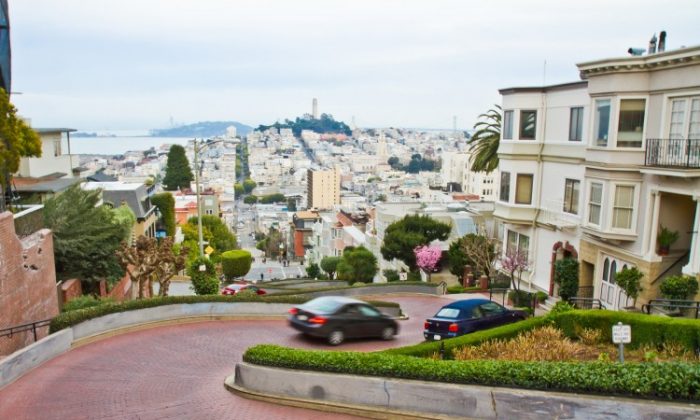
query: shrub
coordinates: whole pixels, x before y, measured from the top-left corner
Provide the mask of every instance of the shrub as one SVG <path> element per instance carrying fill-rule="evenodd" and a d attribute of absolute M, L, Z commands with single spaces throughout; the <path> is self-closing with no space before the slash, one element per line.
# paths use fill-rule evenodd
<path fill-rule="evenodd" d="M 67 312 L 101 305 L 111 303 L 115 300 L 111 298 L 98 299 L 91 295 L 84 295 L 73 299 L 64 304 L 62 310 L 63 312 Z"/>
<path fill-rule="evenodd" d="M 536 295 L 537 301 L 538 303 L 542 303 L 546 301 L 549 296 L 549 294 L 545 292 L 539 291 L 535 293 L 537 294 Z"/>
<path fill-rule="evenodd" d="M 579 275 L 579 265 L 578 261 L 572 258 L 565 258 L 555 262 L 555 281 L 559 286 L 559 294 L 564 300 L 568 300 L 571 297 L 575 297 L 578 291 Z"/>
<path fill-rule="evenodd" d="M 464 293 L 465 288 L 459 285 L 454 285 L 456 286 L 449 286 L 447 289 L 447 293 L 450 294 L 459 294 Z"/>
<path fill-rule="evenodd" d="M 233 250 L 222 253 L 221 258 L 221 262 L 223 273 L 228 281 L 237 277 L 245 276 L 250 270 L 252 263 L 252 256 L 250 252 L 243 250 Z"/>
<path fill-rule="evenodd" d="M 698 290 L 698 283 L 696 279 L 689 276 L 678 275 L 666 277 L 660 287 L 660 291 L 663 296 L 669 299 L 676 299 L 680 300 L 687 299 L 695 295 Z"/>
<path fill-rule="evenodd" d="M 306 269 L 306 271 L 307 275 L 311 278 L 318 278 L 321 273 L 321 271 L 319 265 L 315 263 L 311 263 Z"/>
<path fill-rule="evenodd" d="M 628 297 L 632 298 L 635 304 L 641 290 L 640 280 L 642 279 L 643 275 L 635 266 L 631 268 L 623 268 L 615 277 L 617 284 L 624 290 Z"/>
<path fill-rule="evenodd" d="M 574 306 L 565 301 L 558 301 L 550 311 L 549 314 L 551 315 L 555 315 L 564 312 L 575 310 Z"/>
<path fill-rule="evenodd" d="M 205 295 L 218 294 L 219 290 L 219 282 L 217 278 L 213 263 L 208 258 L 200 257 L 193 261 L 187 269 L 187 274 L 191 277 L 192 287 L 197 295 Z M 201 270 L 202 266 L 206 269 L 203 271 Z"/>
<path fill-rule="evenodd" d="M 250 194 L 252 195 L 245 196 L 243 201 L 244 201 L 245 204 L 256 204 L 258 201 L 258 197 L 254 195 Z"/>
<path fill-rule="evenodd" d="M 386 269 L 382 271 L 384 272 L 383 273 L 388 282 L 393 282 L 398 281 L 401 279 L 397 270 L 390 269 Z"/>
<path fill-rule="evenodd" d="M 508 299 L 512 302 L 513 306 L 520 307 L 530 307 L 532 304 L 533 295 L 531 293 L 521 290 L 513 290 L 508 293 Z"/>
<path fill-rule="evenodd" d="M 407 281 L 416 282 L 422 282 L 422 278 L 419 271 L 409 271 L 407 277 Z"/>

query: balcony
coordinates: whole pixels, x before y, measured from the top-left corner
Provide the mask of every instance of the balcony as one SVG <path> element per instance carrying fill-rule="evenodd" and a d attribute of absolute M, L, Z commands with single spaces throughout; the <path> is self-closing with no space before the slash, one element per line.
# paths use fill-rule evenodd
<path fill-rule="evenodd" d="M 659 170 L 663 172 L 683 170 L 693 172 L 691 173 L 700 175 L 700 139 L 647 139 L 646 143 L 645 166 L 658 170 L 649 172 L 658 172 Z"/>

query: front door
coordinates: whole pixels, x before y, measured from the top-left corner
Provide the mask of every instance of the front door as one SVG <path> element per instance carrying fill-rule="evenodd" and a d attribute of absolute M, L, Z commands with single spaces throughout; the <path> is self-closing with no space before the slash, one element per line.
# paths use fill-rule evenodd
<path fill-rule="evenodd" d="M 609 256 L 604 256 L 603 268 L 599 298 L 605 307 L 605 309 L 616 310 L 622 309 L 629 306 L 628 298 L 626 294 L 616 283 L 616 276 L 619 271 L 628 266 L 627 264 Z"/>

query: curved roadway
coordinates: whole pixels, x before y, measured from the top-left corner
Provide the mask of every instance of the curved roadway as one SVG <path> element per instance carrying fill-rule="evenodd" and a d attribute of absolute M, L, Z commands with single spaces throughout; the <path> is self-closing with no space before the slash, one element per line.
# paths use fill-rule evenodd
<path fill-rule="evenodd" d="M 331 349 L 322 342 L 300 336 L 282 320 L 234 320 L 230 321 L 212 321 L 166 326 L 122 334 L 76 348 L 42 365 L 0 391 L 0 419 L 155 419 L 170 418 L 193 419 L 348 419 L 353 417 L 304 409 L 288 407 L 242 398 L 227 391 L 223 385 L 224 378 L 233 372 L 235 363 L 240 361 L 246 348 L 256 344 L 271 343 L 301 348 Z M 375 340 L 350 341 L 336 348 L 342 350 L 372 351 L 422 342 L 422 322 L 446 302 L 445 298 L 424 296 L 386 297 L 382 299 L 398 302 L 411 319 L 400 322 L 401 332 L 395 340 L 386 342 Z"/>

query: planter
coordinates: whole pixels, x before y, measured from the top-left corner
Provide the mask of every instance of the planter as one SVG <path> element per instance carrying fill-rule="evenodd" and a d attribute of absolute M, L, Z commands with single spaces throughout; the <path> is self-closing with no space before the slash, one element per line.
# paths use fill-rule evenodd
<path fill-rule="evenodd" d="M 479 287 L 482 289 L 488 289 L 489 284 L 489 280 L 487 276 L 483 275 L 481 275 L 479 279 Z"/>
<path fill-rule="evenodd" d="M 660 245 L 658 250 L 657 253 L 660 256 L 666 256 L 669 254 L 670 250 L 670 245 Z"/>

